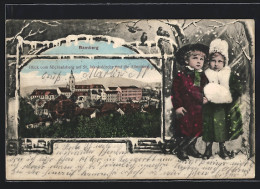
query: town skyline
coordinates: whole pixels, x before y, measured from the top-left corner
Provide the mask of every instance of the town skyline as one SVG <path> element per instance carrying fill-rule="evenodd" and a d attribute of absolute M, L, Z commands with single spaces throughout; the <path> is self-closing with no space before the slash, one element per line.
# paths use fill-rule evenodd
<path fill-rule="evenodd" d="M 29 129 L 41 127 L 47 127 L 54 123 L 62 123 L 63 121 L 70 122 L 73 116 L 78 116 L 82 115 L 91 118 L 98 118 L 113 114 L 117 114 L 122 115 L 140 112 L 144 113 L 148 111 L 154 112 L 155 110 L 159 109 L 160 97 L 160 87 L 151 88 L 153 87 L 147 87 L 141 88 L 134 85 L 121 85 L 119 86 L 111 85 L 105 88 L 102 84 L 98 83 L 90 84 L 81 84 L 77 83 L 72 70 L 71 71 L 67 85 L 59 85 L 52 89 L 48 88 L 42 89 L 34 89 L 27 100 L 27 105 L 31 106 L 35 118 L 35 116 L 39 117 L 34 119 L 38 120 L 33 123 L 28 123 L 24 126 Z"/>
<path fill-rule="evenodd" d="M 116 87 L 122 85 L 135 85 L 138 87 L 142 88 L 147 87 L 156 88 L 160 88 L 161 86 L 161 82 L 149 82 L 151 83 L 144 82 L 137 80 L 125 78 L 91 78 L 93 79 L 88 79 L 80 81 L 76 81 L 76 83 L 81 85 L 84 84 L 88 85 L 95 84 L 100 84 L 104 85 L 105 88 L 112 87 Z M 61 83 L 63 84 L 47 85 L 35 85 L 23 87 L 21 89 L 21 96 L 26 97 L 30 95 L 33 91 L 35 89 L 44 89 L 48 88 L 51 89 L 55 89 L 60 86 L 67 86 L 65 85 L 69 82 L 68 81 L 67 79 L 66 82 Z"/>

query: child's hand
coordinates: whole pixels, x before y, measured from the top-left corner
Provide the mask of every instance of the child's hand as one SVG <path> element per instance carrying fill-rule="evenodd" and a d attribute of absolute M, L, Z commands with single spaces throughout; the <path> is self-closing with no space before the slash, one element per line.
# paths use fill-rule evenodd
<path fill-rule="evenodd" d="M 203 97 L 203 104 L 204 104 L 208 103 L 208 99 L 205 97 Z"/>
<path fill-rule="evenodd" d="M 176 109 L 176 114 L 177 118 L 178 118 L 185 115 L 187 112 L 187 110 L 183 107 L 179 107 L 181 108 Z"/>

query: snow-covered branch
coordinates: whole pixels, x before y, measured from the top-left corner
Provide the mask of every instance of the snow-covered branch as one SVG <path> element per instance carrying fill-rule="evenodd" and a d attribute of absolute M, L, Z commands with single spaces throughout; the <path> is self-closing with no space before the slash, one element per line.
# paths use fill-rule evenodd
<path fill-rule="evenodd" d="M 245 52 L 245 47 L 243 47 L 239 41 L 234 41 L 242 48 L 240 49 L 244 52 L 243 53 L 249 61 L 251 61 L 251 57 Z"/>
<path fill-rule="evenodd" d="M 25 19 L 23 23 L 26 23 L 15 36 L 7 38 L 6 39 L 7 43 L 8 41 L 12 41 L 10 42 L 13 43 L 17 37 L 18 35 L 22 36 L 22 34 L 26 28 L 27 28 L 33 23 L 40 23 L 50 26 L 54 27 L 60 25 L 58 24 L 62 24 L 60 22 L 56 21 L 49 21 L 37 20 L 33 20 L 29 22 L 27 22 L 27 24 Z M 25 37 L 23 38 L 25 39 L 29 37 L 30 36 L 31 36 L 42 33 L 47 29 L 39 31 L 41 30 L 39 28 L 38 31 L 33 33 L 32 34 L 32 30 L 30 30 L 29 34 Z"/>
<path fill-rule="evenodd" d="M 193 21 L 189 23 L 185 26 L 184 27 L 185 21 L 182 28 L 183 30 L 187 29 L 190 25 L 195 25 L 193 26 L 197 27 L 197 23 L 201 21 L 203 19 L 198 19 L 200 20 Z"/>
<path fill-rule="evenodd" d="M 8 67 L 9 66 L 11 66 L 16 64 L 16 61 L 9 63 Z"/>
<path fill-rule="evenodd" d="M 30 30 L 29 34 L 23 38 L 25 39 L 31 36 L 35 36 L 33 35 L 44 33 L 42 32 L 46 31 L 46 29 L 42 30 L 38 29 L 37 31 L 32 33 L 32 30 Z"/>
<path fill-rule="evenodd" d="M 241 43 L 242 43 L 242 41 L 234 40 L 234 37 L 230 36 L 227 34 L 226 34 L 228 37 L 234 41 L 236 42 L 234 43 L 237 43 L 240 47 L 242 51 L 246 58 L 250 61 L 252 60 L 252 56 L 248 55 L 246 51 L 245 50 L 246 47 L 243 47 Z M 251 41 L 250 36 L 251 35 L 247 36 L 247 38 L 249 41 L 249 55 L 250 53 L 250 39 Z"/>
<path fill-rule="evenodd" d="M 172 28 L 177 32 L 177 36 L 176 34 L 175 37 L 178 36 L 182 38 L 185 36 L 183 29 L 180 25 L 180 24 L 176 22 L 178 21 L 174 22 L 169 23 L 171 22 L 166 22 L 162 20 L 159 21 L 167 25 L 168 25 Z"/>
<path fill-rule="evenodd" d="M 186 19 L 185 18 L 181 27 L 183 28 L 184 27 L 186 23 Z"/>
<path fill-rule="evenodd" d="M 240 21 L 236 20 L 231 22 L 225 23 L 224 23 L 217 20 L 209 20 L 217 23 L 220 25 L 208 25 L 208 27 L 213 27 L 213 29 L 220 28 L 218 27 L 223 27 L 229 25 L 234 24 Z"/>
<path fill-rule="evenodd" d="M 51 26 L 55 26 L 53 27 L 60 25 L 58 24 L 62 24 L 60 22 L 56 21 L 48 21 L 38 20 L 34 20 L 30 23 L 37 22 L 41 23 Z M 52 24 L 52 22 L 54 23 L 56 24 Z"/>
<path fill-rule="evenodd" d="M 126 24 L 126 27 L 127 25 L 129 31 L 133 33 L 137 31 L 138 31 L 142 30 L 136 26 L 137 23 L 143 20 L 140 19 L 135 21 L 131 20 L 124 21 L 114 22 L 104 22 L 107 24 L 114 24 L 116 25 L 109 29 L 110 30 L 106 33 L 109 33 L 111 31 L 120 24 Z M 129 23 L 133 24 L 132 26 L 128 25 Z"/>
<path fill-rule="evenodd" d="M 13 37 L 9 38 L 12 40 L 12 44 L 14 41 L 17 37 L 18 36 L 22 34 L 25 28 L 27 28 L 30 24 L 31 23 L 27 23 L 26 25 L 22 27 L 20 31 Z"/>
<path fill-rule="evenodd" d="M 244 27 L 245 32 L 249 45 L 249 55 L 251 58 L 251 60 L 254 59 L 254 35 L 253 26 L 251 25 L 250 24 L 248 20 L 247 21 L 239 20 L 238 22 L 242 24 Z"/>

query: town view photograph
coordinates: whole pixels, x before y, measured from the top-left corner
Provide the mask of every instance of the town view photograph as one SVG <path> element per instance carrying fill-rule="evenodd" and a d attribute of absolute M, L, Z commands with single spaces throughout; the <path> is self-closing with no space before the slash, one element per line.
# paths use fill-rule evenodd
<path fill-rule="evenodd" d="M 161 75 L 152 66 L 147 60 L 93 60 L 89 59 L 85 60 L 34 60 L 21 70 L 21 91 L 19 115 L 20 119 L 19 124 L 19 133 L 22 138 L 99 138 L 122 137 L 159 137 L 161 128 Z M 89 48 L 85 49 L 79 48 L 75 44 L 65 48 L 73 48 L 75 52 L 82 50 L 92 52 L 104 49 L 104 44 L 96 42 L 94 46 L 99 48 Z M 61 48 L 60 52 L 64 53 L 64 46 L 60 46 L 45 52 L 46 54 L 57 53 L 57 49 Z M 112 50 L 122 50 L 126 49 L 127 53 L 132 52 L 124 47 L 114 48 L 112 46 Z"/>

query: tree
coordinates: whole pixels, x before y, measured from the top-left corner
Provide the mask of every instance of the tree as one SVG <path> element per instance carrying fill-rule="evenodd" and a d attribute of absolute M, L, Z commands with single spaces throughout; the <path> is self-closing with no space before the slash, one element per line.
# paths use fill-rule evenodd
<path fill-rule="evenodd" d="M 27 129 L 26 130 L 26 125 L 33 123 L 35 123 L 38 119 L 38 117 L 34 114 L 34 110 L 29 103 L 25 99 L 21 97 L 20 100 L 20 104 L 19 115 L 20 119 L 19 121 L 18 132 L 21 137 L 23 137 L 27 135 L 26 133 Z"/>

